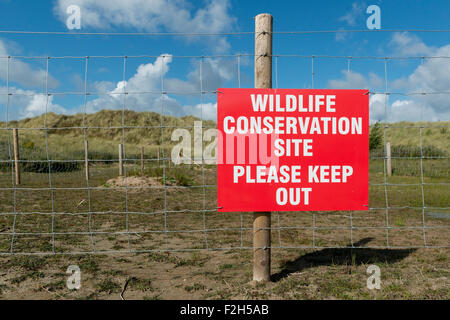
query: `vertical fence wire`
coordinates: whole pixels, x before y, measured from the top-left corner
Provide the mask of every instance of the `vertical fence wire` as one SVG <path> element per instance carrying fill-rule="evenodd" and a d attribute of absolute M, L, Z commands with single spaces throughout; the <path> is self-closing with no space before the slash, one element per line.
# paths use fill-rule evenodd
<path fill-rule="evenodd" d="M 424 247 L 427 247 L 426 236 L 425 214 L 425 203 L 424 188 L 424 184 L 423 163 L 423 146 L 422 129 L 422 125 L 419 129 L 420 139 L 420 167 L 421 181 L 420 185 L 421 189 L 422 205 L 422 224 L 423 228 L 422 232 L 423 232 Z"/>
<path fill-rule="evenodd" d="M 277 221 L 278 229 L 277 231 L 278 233 L 279 247 L 282 247 L 281 232 L 281 231 L 280 212 L 277 212 Z M 278 56 L 275 56 L 275 88 L 278 89 Z"/>
<path fill-rule="evenodd" d="M 10 89 L 9 85 L 10 79 L 10 61 L 12 57 L 8 56 L 6 62 L 7 60 L 6 84 L 7 89 L 6 93 L 7 95 L 6 114 L 5 125 L 8 138 L 8 150 L 11 168 L 11 182 L 13 190 L 13 215 L 14 213 L 13 219 L 11 240 L 10 249 L 9 253 L 14 254 L 14 242 L 16 234 L 17 210 L 17 188 L 14 177 L 14 170 L 13 165 L 14 165 L 11 148 L 11 137 L 10 130 L 8 127 L 9 122 L 10 96 Z"/>
<path fill-rule="evenodd" d="M 424 182 L 424 178 L 423 161 L 424 157 L 423 150 L 423 137 L 422 135 L 423 123 L 421 123 L 419 131 L 420 137 L 420 163 L 421 185 L 422 207 L 422 219 L 423 233 L 424 247 L 427 247 L 426 231 L 425 212 L 425 203 Z M 423 115 L 424 117 L 424 106 L 425 105 L 421 104 L 421 116 L 420 121 L 423 122 L 424 120 Z M 423 66 L 424 62 L 424 57 L 421 57 L 421 66 Z"/>
<path fill-rule="evenodd" d="M 164 196 L 164 226 L 165 240 L 166 250 L 169 250 L 169 239 L 167 223 L 167 191 L 166 170 L 166 161 L 171 161 L 171 157 L 166 157 L 166 152 L 164 146 L 165 143 L 164 138 L 164 124 L 165 106 L 164 102 L 166 93 L 165 94 L 164 79 L 164 75 L 165 55 L 162 56 L 160 75 L 161 87 L 161 107 L 160 116 L 161 138 L 161 145 L 163 164 L 163 174 Z"/>
<path fill-rule="evenodd" d="M 313 248 L 316 248 L 316 213 L 314 212 L 312 213 L 313 225 L 312 235 L 313 239 Z M 314 89 L 314 78 L 315 74 L 314 69 L 314 56 L 311 56 L 311 89 Z"/>
<path fill-rule="evenodd" d="M 244 246 L 243 236 L 244 230 L 243 213 L 241 212 L 239 213 L 240 217 L 240 248 L 243 248 Z M 238 88 L 241 88 L 241 56 L 239 55 L 237 55 L 237 74 L 238 84 Z"/>
<path fill-rule="evenodd" d="M 84 84 L 83 107 L 82 117 L 83 138 L 85 144 L 88 141 L 87 134 L 87 108 L 88 86 L 87 82 L 88 80 L 88 66 L 89 58 L 87 55 L 84 60 L 85 61 L 84 80 Z M 89 176 L 87 176 L 86 183 L 87 194 L 88 200 L 88 213 L 89 211 L 88 219 L 88 223 L 89 235 L 93 252 L 97 251 L 96 250 L 92 226 L 93 222 L 93 215 L 91 205 L 91 189 L 89 180 Z M 85 165 L 89 166 L 89 155 L 87 158 L 87 162 Z"/>
<path fill-rule="evenodd" d="M 386 232 L 386 247 L 390 248 L 389 237 L 389 206 L 387 186 L 387 167 L 386 169 L 387 164 L 386 133 L 386 129 L 388 125 L 388 102 L 387 102 L 389 94 L 388 91 L 388 77 L 387 68 L 388 58 L 385 58 L 384 63 L 384 74 L 385 82 L 384 105 L 384 114 L 385 112 L 383 127 L 383 136 L 384 158 L 384 173 L 383 171 L 384 179 L 384 183 L 385 205 L 385 210 Z"/>
<path fill-rule="evenodd" d="M 127 159 L 126 152 L 126 145 L 125 118 L 125 114 L 127 99 L 127 83 L 126 78 L 127 56 L 124 56 L 123 61 L 123 78 L 122 82 L 123 86 L 123 101 L 121 118 L 122 132 L 122 147 L 119 152 L 120 152 L 123 158 Z M 129 220 L 128 199 L 128 195 L 129 189 L 128 191 L 127 170 L 127 162 L 125 159 L 124 163 L 118 165 L 123 165 L 123 174 L 124 174 L 123 178 L 125 189 L 125 207 L 126 215 L 125 220 L 125 225 L 128 242 L 128 249 L 131 250 L 131 242 L 129 230 Z"/>
<path fill-rule="evenodd" d="M 350 223 L 350 242 L 352 249 L 354 246 L 353 229 L 353 213 L 351 210 L 349 215 Z M 348 57 L 347 62 L 347 75 L 350 76 L 351 58 L 352 57 Z"/>
<path fill-rule="evenodd" d="M 50 191 L 51 203 L 51 210 L 52 214 L 51 221 L 52 245 L 52 252 L 55 253 L 55 236 L 54 225 L 55 221 L 54 198 L 54 191 L 52 181 L 51 165 L 51 161 L 49 153 L 49 138 L 47 121 L 48 113 L 49 97 L 50 95 L 48 89 L 49 65 L 50 56 L 46 60 L 45 83 L 45 94 L 46 98 L 45 109 L 44 119 L 45 137 L 45 145 L 46 155 L 48 167 L 48 178 Z"/>
<path fill-rule="evenodd" d="M 200 94 L 200 104 L 201 110 L 200 108 L 201 115 L 200 117 L 202 125 L 201 126 L 201 132 L 200 143 L 202 147 L 201 152 L 201 159 L 202 181 L 202 207 L 203 211 L 202 216 L 204 233 L 204 237 L 205 245 L 206 249 L 209 249 L 207 229 L 206 216 L 206 184 L 205 171 L 204 166 L 205 162 L 203 150 L 203 123 L 204 119 L 203 112 L 203 97 L 204 93 L 203 86 L 203 65 L 204 57 L 201 57 L 200 61 L 199 72 Z M 194 163 L 199 160 L 194 158 Z M 195 147 L 195 141 L 194 143 L 194 149 Z M 194 155 L 196 153 L 194 150 Z M 194 135 L 195 137 L 195 132 Z"/>

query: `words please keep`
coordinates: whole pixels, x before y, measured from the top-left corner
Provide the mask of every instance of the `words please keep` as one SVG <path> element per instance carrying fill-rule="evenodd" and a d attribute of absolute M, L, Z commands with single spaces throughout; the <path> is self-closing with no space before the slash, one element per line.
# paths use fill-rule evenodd
<path fill-rule="evenodd" d="M 242 179 L 246 183 L 301 183 L 301 165 L 296 165 L 290 166 L 284 165 L 280 166 L 279 170 L 274 166 L 267 167 L 259 165 L 257 166 L 244 166 L 234 165 L 233 170 L 233 182 L 236 183 L 243 182 Z M 308 168 L 308 183 L 346 183 L 349 176 L 353 175 L 353 170 L 352 166 L 344 165 L 310 165 Z"/>

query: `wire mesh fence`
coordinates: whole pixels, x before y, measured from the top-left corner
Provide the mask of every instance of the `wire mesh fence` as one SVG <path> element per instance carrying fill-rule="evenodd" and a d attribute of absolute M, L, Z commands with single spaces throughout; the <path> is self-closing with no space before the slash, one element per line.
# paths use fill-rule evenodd
<path fill-rule="evenodd" d="M 251 61 L 256 56 L 242 53 L 233 55 L 189 56 L 161 55 L 157 56 L 26 57 L 22 56 L 0 57 L 0 62 L 6 65 L 6 91 L 0 94 L 7 97 L 0 130 L 0 255 L 24 254 L 134 253 L 159 251 L 240 250 L 252 249 L 252 213 L 217 213 L 216 166 L 204 154 L 192 161 L 179 161 L 184 157 L 190 159 L 191 155 L 173 153 L 179 137 L 173 138 L 174 130 L 184 129 L 191 134 L 188 138 L 191 144 L 194 130 L 200 130 L 202 148 L 214 148 L 214 134 L 207 131 L 216 129 L 216 123 L 204 117 L 216 92 L 202 71 L 210 59 L 227 59 L 235 86 L 251 86 Z M 275 87 L 283 85 L 286 72 L 311 73 L 309 88 L 322 87 L 321 66 L 338 63 L 347 66 L 347 72 L 351 73 L 355 61 L 370 63 L 381 62 L 384 73 L 384 90 L 370 89 L 371 100 L 376 95 L 385 107 L 381 125 L 371 126 L 371 134 L 380 138 L 370 151 L 369 212 L 281 212 L 272 214 L 272 249 L 369 247 L 374 248 L 448 248 L 450 203 L 449 160 L 450 122 L 390 122 L 389 96 L 426 97 L 433 96 L 448 97 L 450 92 L 425 89 L 418 91 L 394 92 L 390 90 L 388 71 L 391 62 L 410 60 L 420 63 L 435 59 L 450 59 L 450 56 L 339 56 L 278 54 L 273 56 Z M 45 86 L 42 92 L 35 94 L 45 100 L 46 109 L 43 115 L 29 119 L 10 120 L 15 100 L 31 93 L 10 87 L 13 62 L 26 59 L 40 60 L 45 66 Z M 53 61 L 78 60 L 84 67 L 83 90 L 58 92 L 50 88 L 49 68 Z M 113 61 L 121 67 L 123 84 L 119 90 L 101 92 L 89 89 L 90 64 L 93 59 Z M 151 62 L 161 61 L 158 90 L 127 90 L 128 66 L 133 59 Z M 188 59 L 198 64 L 197 87 L 177 91 L 166 83 L 165 59 L 176 60 Z M 179 96 L 195 96 L 199 102 L 199 117 L 174 118 L 168 111 L 171 100 Z M 59 115 L 49 111 L 54 96 L 76 96 L 82 99 L 80 114 L 72 115 Z M 87 107 L 91 98 L 100 96 L 114 97 L 120 101 L 121 109 L 91 113 Z M 158 104 L 157 112 L 133 112 L 135 98 L 140 96 Z M 280 71 L 279 64 L 289 60 L 299 62 L 300 71 L 293 67 Z M 18 160 L 15 156 L 13 129 L 18 131 Z M 391 157 L 387 157 L 386 142 L 392 143 Z M 20 167 L 20 182 L 15 177 L 15 166 Z M 392 166 L 389 173 L 386 165 L 389 160 Z"/>

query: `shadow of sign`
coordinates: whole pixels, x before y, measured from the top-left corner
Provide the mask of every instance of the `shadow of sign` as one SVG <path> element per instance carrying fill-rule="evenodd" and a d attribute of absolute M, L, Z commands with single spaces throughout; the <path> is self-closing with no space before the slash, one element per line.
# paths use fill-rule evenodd
<path fill-rule="evenodd" d="M 271 276 L 272 281 L 277 282 L 293 273 L 318 266 L 341 265 L 357 265 L 383 263 L 393 263 L 401 260 L 405 258 L 415 251 L 417 249 L 384 249 L 362 248 L 350 248 L 336 248 L 324 249 L 303 255 L 294 260 L 287 262 L 281 271 Z M 374 238 L 365 238 L 354 244 L 355 247 L 360 247 L 370 242 Z"/>

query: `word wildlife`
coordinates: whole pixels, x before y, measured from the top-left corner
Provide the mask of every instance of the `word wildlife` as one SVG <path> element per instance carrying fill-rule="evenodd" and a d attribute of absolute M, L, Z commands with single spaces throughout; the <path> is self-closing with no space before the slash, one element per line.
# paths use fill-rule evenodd
<path fill-rule="evenodd" d="M 274 134 L 318 134 L 338 134 L 342 135 L 362 133 L 362 117 L 316 117 L 274 116 L 252 117 L 241 116 L 236 119 L 232 116 L 226 116 L 223 123 L 225 134 L 232 134 L 236 132 L 240 134 Z M 280 95 L 271 95 L 251 94 L 252 105 L 254 112 L 267 112 L 301 113 L 308 112 L 308 113 L 321 112 L 324 107 L 326 112 L 332 113 L 336 111 L 335 106 L 336 95 L 308 95 L 307 97 L 302 95 L 286 95 L 284 107 L 280 101 Z"/>

